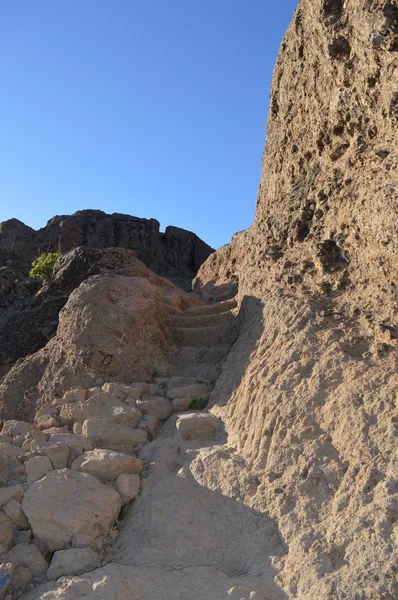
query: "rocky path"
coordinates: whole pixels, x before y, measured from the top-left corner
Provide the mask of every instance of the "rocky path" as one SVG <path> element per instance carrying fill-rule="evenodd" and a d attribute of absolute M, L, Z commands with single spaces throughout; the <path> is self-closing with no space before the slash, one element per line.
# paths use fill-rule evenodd
<path fill-rule="evenodd" d="M 233 310 L 237 307 L 235 300 L 231 300 L 212 305 L 201 305 L 191 307 L 173 316 L 171 325 L 175 344 L 175 348 L 170 359 L 170 367 L 172 375 L 179 375 L 193 377 L 201 380 L 214 381 L 220 375 L 220 364 L 228 352 L 237 335 L 237 325 Z"/>
<path fill-rule="evenodd" d="M 80 598 L 87 600 L 211 600 L 281 600 L 286 597 L 274 582 L 273 560 L 284 554 L 284 548 L 275 523 L 269 518 L 222 494 L 216 485 L 205 486 L 201 478 L 204 461 L 227 456 L 239 471 L 239 460 L 235 460 L 221 421 L 205 409 L 222 360 L 236 337 L 235 302 L 229 301 L 217 305 L 192 307 L 174 316 L 171 323 L 175 346 L 170 363 L 170 376 L 152 383 L 140 382 L 130 385 L 110 383 L 91 389 L 75 388 L 38 411 L 33 425 L 19 421 L 4 421 L 0 439 L 2 487 L 0 494 L 0 599 L 61 600 Z M 214 482 L 220 473 L 214 472 Z"/>

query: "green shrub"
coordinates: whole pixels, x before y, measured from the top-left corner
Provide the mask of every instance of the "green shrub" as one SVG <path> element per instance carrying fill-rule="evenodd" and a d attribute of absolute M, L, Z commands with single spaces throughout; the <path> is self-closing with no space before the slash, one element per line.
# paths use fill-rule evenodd
<path fill-rule="evenodd" d="M 29 273 L 30 278 L 34 278 L 38 277 L 41 278 L 48 278 L 52 275 L 55 263 L 60 258 L 61 254 L 56 252 L 51 253 L 43 253 L 32 263 L 32 267 Z"/>
<path fill-rule="evenodd" d="M 205 397 L 198 398 L 192 401 L 191 402 L 188 407 L 188 410 L 204 410 L 207 406 L 209 401 L 209 397 L 207 396 L 203 396 Z"/>

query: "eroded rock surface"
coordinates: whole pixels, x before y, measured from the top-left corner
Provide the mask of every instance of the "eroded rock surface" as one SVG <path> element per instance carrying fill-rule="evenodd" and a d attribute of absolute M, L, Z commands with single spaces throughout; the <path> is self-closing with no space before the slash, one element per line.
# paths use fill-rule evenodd
<path fill-rule="evenodd" d="M 30 373 L 32 392 L 25 381 L 21 398 L 59 407 L 42 413 L 60 421 L 65 413 L 65 435 L 84 435 L 95 444 L 145 462 L 143 473 L 121 473 L 105 485 L 92 475 L 75 474 L 98 482 L 94 487 L 118 494 L 118 536 L 109 518 L 100 537 L 115 540 L 104 553 L 102 566 L 89 572 L 43 583 L 25 595 L 23 600 L 141 600 L 166 598 L 172 600 L 397 600 L 398 461 L 396 452 L 398 318 L 395 289 L 398 242 L 395 231 L 397 183 L 397 9 L 395 1 L 301 0 L 281 47 L 274 75 L 261 182 L 254 225 L 205 261 L 196 279 L 196 289 L 208 303 L 192 302 L 148 273 L 145 296 L 140 285 L 123 284 L 108 305 L 100 299 L 95 313 L 83 299 L 95 302 L 96 282 L 89 279 L 65 308 L 65 319 L 46 354 L 34 357 L 12 376 Z M 40 545 L 36 524 L 26 508 L 30 529 L 20 529 L 4 511 L 9 501 L 16 510 L 48 478 L 54 479 L 90 463 L 90 450 L 76 458 L 68 454 L 66 470 L 51 470 L 28 488 L 24 466 L 41 443 L 36 437 L 62 435 L 62 428 L 19 430 L 19 424 L 5 427 L 0 451 L 18 467 L 15 481 L 6 461 L 0 464 L 9 491 L 0 492 L 5 543 L 2 569 L 6 590 L 29 580 L 30 565 L 15 566 L 8 558 L 17 535 Z M 83 369 L 87 339 L 115 314 L 118 348 L 135 305 L 128 292 L 132 288 L 143 301 L 142 312 L 160 310 L 151 348 L 164 372 L 130 375 L 134 361 L 149 360 L 150 352 L 117 359 L 115 373 L 94 352 Z M 112 405 L 122 420 L 134 409 L 142 415 L 141 421 L 114 422 L 115 411 L 103 412 L 101 393 L 113 395 Z M 141 342 L 136 328 L 128 339 L 129 349 Z M 92 414 L 68 406 L 87 402 Z M 163 353 L 163 339 L 169 340 L 169 353 Z M 60 352 L 60 340 L 67 346 L 66 355 Z M 84 537 L 82 545 L 99 545 Z"/>

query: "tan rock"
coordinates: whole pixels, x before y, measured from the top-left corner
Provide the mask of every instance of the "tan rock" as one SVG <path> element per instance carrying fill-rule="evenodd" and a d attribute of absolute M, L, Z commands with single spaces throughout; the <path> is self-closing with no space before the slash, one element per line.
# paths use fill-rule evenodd
<path fill-rule="evenodd" d="M 167 392 L 168 398 L 172 400 L 177 399 L 185 398 L 189 398 L 192 400 L 205 396 L 208 396 L 210 389 L 208 385 L 202 384 L 193 384 L 195 385 L 184 386 L 171 389 Z"/>
<path fill-rule="evenodd" d="M 142 400 L 137 400 L 137 407 L 144 416 L 149 414 L 154 416 L 160 420 L 164 420 L 168 418 L 173 412 L 173 408 L 169 400 L 163 397 L 157 396 L 144 396 Z"/>
<path fill-rule="evenodd" d="M 18 457 L 24 454 L 21 452 L 19 448 L 15 448 L 7 444 L 0 444 L 0 486 L 7 486 L 10 481 L 18 479 L 26 473 L 23 465 L 20 461 Z"/>
<path fill-rule="evenodd" d="M 4 444 L 0 443 L 0 453 L 9 458 L 21 458 L 24 456 L 24 452 L 21 447 L 7 444 L 8 443 Z"/>
<path fill-rule="evenodd" d="M 92 440 L 82 435 L 73 434 L 69 433 L 63 434 L 51 434 L 48 441 L 52 443 L 57 442 L 61 442 L 69 447 L 69 451 L 70 457 L 69 462 L 73 461 L 86 451 L 93 450 L 94 448 L 94 444 Z"/>
<path fill-rule="evenodd" d="M 21 503 L 23 497 L 24 491 L 22 486 L 18 484 L 19 485 L 15 485 L 8 487 L 0 487 L 0 508 L 6 504 L 12 499 L 14 499 Z"/>
<path fill-rule="evenodd" d="M 84 402 L 86 398 L 86 390 L 81 387 L 77 387 L 70 390 L 69 390 L 64 394 L 62 399 L 64 403 L 75 403 Z"/>
<path fill-rule="evenodd" d="M 35 418 L 35 422 L 40 417 L 45 415 L 49 415 L 54 417 L 58 417 L 59 411 L 58 407 L 52 404 L 48 404 L 41 406 L 39 410 L 36 413 Z"/>
<path fill-rule="evenodd" d="M 0 443 L 9 444 L 11 445 L 12 443 L 13 438 L 11 436 L 0 434 Z"/>
<path fill-rule="evenodd" d="M 161 426 L 161 422 L 153 415 L 147 414 L 141 421 L 137 427 L 146 431 L 149 439 L 153 439 L 153 438 L 158 432 Z"/>
<path fill-rule="evenodd" d="M 10 518 L 2 511 L 0 511 L 0 555 L 6 552 L 10 547 L 12 543 L 13 535 L 13 524 Z"/>
<path fill-rule="evenodd" d="M 38 428 L 41 430 L 46 430 L 53 427 L 57 427 L 61 426 L 59 421 L 56 417 L 49 415 L 44 414 L 36 419 L 36 423 Z"/>
<path fill-rule="evenodd" d="M 161 380 L 160 380 L 163 385 L 163 382 L 166 386 L 168 390 L 193 385 L 197 383 L 196 379 L 192 377 L 182 377 L 178 376 L 176 377 L 172 377 Z"/>
<path fill-rule="evenodd" d="M 128 385 L 120 383 L 106 383 L 102 386 L 102 390 L 111 394 L 120 400 L 125 401 L 126 399 L 135 400 L 140 399 L 145 394 L 149 392 L 150 385 L 146 383 L 136 383 Z"/>
<path fill-rule="evenodd" d="M 191 404 L 192 400 L 189 396 L 185 398 L 179 398 L 172 400 L 172 405 L 173 407 L 176 412 L 183 411 L 187 410 Z"/>
<path fill-rule="evenodd" d="M 133 429 L 124 425 L 106 422 L 102 420 L 95 419 L 85 420 L 83 424 L 82 433 L 93 440 L 97 447 L 111 448 L 115 446 L 131 446 L 132 448 L 147 441 L 147 433 L 140 429 Z"/>
<path fill-rule="evenodd" d="M 43 556 L 35 544 L 21 543 L 10 549 L 6 556 L 7 561 L 11 562 L 17 567 L 24 567 L 29 569 L 35 577 L 44 573 L 48 567 L 48 563 Z"/>
<path fill-rule="evenodd" d="M 41 480 L 32 484 L 25 494 L 22 505 L 24 511 L 28 518 L 34 534 L 51 552 L 70 547 L 90 547 L 96 549 L 102 546 L 109 529 L 113 524 L 119 514 L 121 503 L 119 494 L 109 486 L 104 485 L 91 475 L 67 469 L 50 472 Z"/>
<path fill-rule="evenodd" d="M 115 481 L 114 486 L 115 490 L 119 493 L 122 499 L 122 504 L 124 505 L 129 503 L 138 495 L 140 484 L 140 477 L 135 474 L 121 473 Z"/>
<path fill-rule="evenodd" d="M 60 422 L 66 424 L 73 424 L 75 421 L 82 422 L 88 419 L 102 419 L 111 422 L 134 426 L 140 421 L 142 415 L 137 409 L 129 407 L 119 401 L 112 395 L 102 391 L 92 396 L 86 401 L 82 403 L 70 404 L 66 404 L 61 407 L 60 414 Z"/>
<path fill-rule="evenodd" d="M 53 469 L 53 466 L 48 456 L 36 456 L 29 459 L 26 465 L 27 481 L 29 485 L 36 481 L 40 479 L 49 471 Z"/>
<path fill-rule="evenodd" d="M 49 580 L 54 580 L 64 575 L 79 575 L 87 571 L 90 571 L 99 566 L 101 559 L 98 553 L 90 548 L 81 548 L 79 549 L 71 549 L 56 551 L 53 556 L 49 567 L 47 571 L 47 576 Z"/>
<path fill-rule="evenodd" d="M 80 422 L 75 422 L 73 425 L 73 433 L 76 435 L 81 435 L 82 433 L 82 428 L 83 424 Z"/>
<path fill-rule="evenodd" d="M 85 453 L 72 463 L 71 468 L 86 473 L 88 473 L 96 477 L 101 481 L 113 481 L 122 473 L 141 473 L 144 465 L 144 461 L 125 454 L 105 449 L 96 449 Z"/>
<path fill-rule="evenodd" d="M 93 387 L 92 387 L 86 390 L 86 400 L 90 399 L 92 396 L 96 395 L 101 392 L 101 387 L 97 386 Z"/>
<path fill-rule="evenodd" d="M 27 519 L 22 509 L 21 504 L 14 499 L 11 499 L 7 504 L 3 506 L 3 511 L 12 521 L 14 525 L 17 529 L 29 529 L 29 524 Z"/>
<path fill-rule="evenodd" d="M 49 436 L 55 434 L 53 435 L 61 434 L 70 433 L 70 428 L 66 425 L 58 427 L 52 427 L 45 429 L 42 430 L 42 433 L 45 434 L 47 441 L 49 437 Z"/>
<path fill-rule="evenodd" d="M 25 435 L 27 433 L 32 429 L 32 425 L 23 421 L 11 420 L 7 420 L 3 422 L 3 427 L 1 432 L 3 435 L 7 435 L 12 437 L 21 435 Z"/>
<path fill-rule="evenodd" d="M 37 429 L 33 429 L 33 430 L 27 433 L 24 437 L 24 441 L 22 445 L 22 449 L 26 452 L 30 452 L 31 443 L 33 440 L 42 441 L 47 441 L 48 437 L 48 435 Z"/>
<path fill-rule="evenodd" d="M 176 426 L 182 439 L 187 440 L 213 438 L 216 434 L 220 424 L 219 419 L 214 415 L 207 413 L 203 414 L 199 413 L 188 413 L 179 416 L 177 421 Z"/>
<path fill-rule="evenodd" d="M 45 456 L 49 458 L 54 469 L 62 469 L 66 467 L 68 462 L 69 454 L 69 448 L 67 445 L 60 442 L 45 442 L 33 440 L 31 444 L 31 453 L 36 454 L 41 456 Z"/>

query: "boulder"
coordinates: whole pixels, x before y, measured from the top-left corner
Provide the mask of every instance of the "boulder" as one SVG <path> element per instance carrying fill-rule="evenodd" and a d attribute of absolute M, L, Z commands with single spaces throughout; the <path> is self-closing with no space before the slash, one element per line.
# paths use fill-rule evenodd
<path fill-rule="evenodd" d="M 86 278 L 70 295 L 66 304 L 60 312 L 57 333 L 52 329 L 51 338 L 45 347 L 32 354 L 9 370 L 0 385 L 0 419 L 11 418 L 16 415 L 27 420 L 33 419 L 36 406 L 42 403 L 59 402 L 66 391 L 78 387 L 88 389 L 101 382 L 117 380 L 127 382 L 151 380 L 157 375 L 166 372 L 170 342 L 168 333 L 169 309 L 162 300 L 161 293 L 169 289 L 176 289 L 179 294 L 184 294 L 168 281 L 155 275 L 127 251 L 114 249 L 113 254 L 123 254 L 122 267 Z M 13 353 L 12 344 L 4 353 Z M 65 294 L 63 289 L 62 303 L 65 303 Z M 28 326 L 21 326 L 22 332 Z M 0 364 L 2 354 L 0 345 Z"/>
<path fill-rule="evenodd" d="M 140 477 L 135 474 L 121 473 L 117 478 L 114 484 L 114 487 L 121 497 L 123 505 L 127 504 L 133 500 L 138 494 L 140 485 Z"/>
<path fill-rule="evenodd" d="M 12 562 L 17 567 L 24 567 L 29 569 L 35 577 L 44 573 L 48 567 L 48 563 L 43 556 L 35 544 L 21 543 L 10 549 L 6 556 L 6 560 Z"/>
<path fill-rule="evenodd" d="M 60 423 L 58 419 L 55 417 L 48 414 L 44 414 L 44 415 L 39 416 L 36 420 L 37 427 L 41 430 L 45 430 L 54 427 L 59 427 Z"/>
<path fill-rule="evenodd" d="M 86 399 L 86 390 L 81 387 L 77 387 L 70 390 L 66 391 L 62 398 L 64 404 L 65 403 L 69 403 L 84 402 Z"/>
<path fill-rule="evenodd" d="M 96 568 L 100 565 L 101 559 L 99 554 L 90 548 L 82 548 L 76 549 L 72 549 L 60 550 L 55 552 L 53 556 L 49 567 L 47 571 L 47 578 L 50 580 L 54 580 L 64 575 L 78 575 Z"/>
<path fill-rule="evenodd" d="M 106 449 L 96 449 L 85 453 L 72 463 L 71 468 L 82 472 L 91 474 L 102 481 L 113 481 L 122 473 L 134 474 L 141 473 L 144 465 L 143 461 L 126 454 Z"/>
<path fill-rule="evenodd" d="M 8 551 L 11 546 L 13 537 L 13 524 L 11 519 L 2 511 L 0 511 L 0 555 Z"/>
<path fill-rule="evenodd" d="M 137 427 L 147 432 L 149 440 L 153 439 L 159 431 L 161 424 L 161 422 L 153 415 L 148 414 L 140 423 Z"/>
<path fill-rule="evenodd" d="M 3 508 L 3 512 L 10 518 L 16 528 L 20 530 L 29 528 L 29 524 L 26 516 L 23 511 L 20 503 L 16 499 L 11 499 Z"/>
<path fill-rule="evenodd" d="M 15 485 L 7 487 L 0 487 L 0 509 L 4 505 L 8 503 L 11 499 L 15 499 L 20 502 L 22 500 L 24 492 L 22 486 L 18 484 L 19 485 Z"/>
<path fill-rule="evenodd" d="M 94 444 L 92 440 L 82 435 L 68 433 L 62 434 L 51 434 L 49 438 L 49 443 L 60 442 L 69 447 L 69 461 L 73 461 L 86 451 L 93 450 L 94 448 Z"/>
<path fill-rule="evenodd" d="M 46 442 L 33 440 L 31 444 L 31 452 L 33 455 L 36 454 L 41 456 L 45 456 L 49 458 L 54 469 L 62 469 L 66 467 L 68 462 L 69 454 L 69 448 L 66 444 L 59 442 Z"/>
<path fill-rule="evenodd" d="M 141 413 L 145 415 L 152 415 L 160 420 L 164 420 L 168 418 L 173 412 L 173 408 L 170 401 L 164 397 L 158 396 L 144 396 L 142 400 L 137 400 L 136 404 Z"/>
<path fill-rule="evenodd" d="M 141 412 L 134 408 L 129 407 L 119 401 L 112 395 L 105 392 L 99 392 L 84 402 L 72 404 L 65 404 L 61 406 L 59 419 L 60 418 L 61 423 L 70 425 L 77 421 L 82 422 L 88 419 L 101 419 L 109 422 L 120 423 L 134 427 L 141 420 L 142 416 Z"/>
<path fill-rule="evenodd" d="M 33 440 L 42 441 L 47 441 L 48 437 L 45 433 L 40 430 L 36 429 L 33 429 L 24 436 L 24 440 L 21 447 L 25 452 L 29 452 L 30 450 L 31 444 Z"/>
<path fill-rule="evenodd" d="M 36 413 L 35 418 L 35 422 L 36 422 L 38 418 L 45 415 L 49 415 L 54 417 L 58 417 L 59 411 L 58 407 L 56 405 L 52 404 L 44 404 Z"/>
<path fill-rule="evenodd" d="M 25 494 L 22 505 L 24 511 L 28 518 L 34 534 L 47 549 L 51 552 L 72 547 L 79 548 L 88 547 L 96 549 L 101 548 L 110 528 L 114 523 L 120 511 L 121 503 L 119 494 L 112 488 L 103 484 L 91 475 L 68 469 L 63 469 L 50 472 L 41 480 L 32 484 Z"/>
<path fill-rule="evenodd" d="M 120 400 L 125 401 L 127 398 L 135 400 L 139 399 L 145 394 L 149 392 L 150 384 L 146 383 L 134 383 L 130 385 L 119 383 L 107 383 L 102 386 L 102 390 L 111 394 Z"/>
<path fill-rule="evenodd" d="M 7 435 L 12 437 L 22 435 L 26 435 L 32 428 L 31 424 L 23 421 L 11 420 L 7 420 L 3 422 L 2 435 Z"/>
<path fill-rule="evenodd" d="M 47 472 L 52 470 L 53 466 L 50 460 L 47 456 L 35 456 L 27 461 L 26 466 L 27 479 L 28 485 L 42 478 Z"/>
<path fill-rule="evenodd" d="M 185 440 L 200 439 L 213 438 L 216 434 L 220 424 L 219 418 L 209 413 L 202 414 L 198 413 L 187 413 L 189 414 L 179 415 L 176 426 L 182 439 Z"/>
<path fill-rule="evenodd" d="M 18 458 L 18 454 L 21 455 L 18 451 L 20 449 L 12 447 L 8 444 L 0 444 L 0 486 L 6 486 L 9 481 L 16 480 L 25 474 L 25 468 Z"/>
<path fill-rule="evenodd" d="M 97 419 L 84 420 L 82 431 L 83 435 L 92 439 L 97 447 L 102 447 L 109 448 L 129 446 L 133 448 L 147 441 L 147 433 L 141 429 L 133 429 L 127 426 L 115 423 L 111 423 Z"/>

